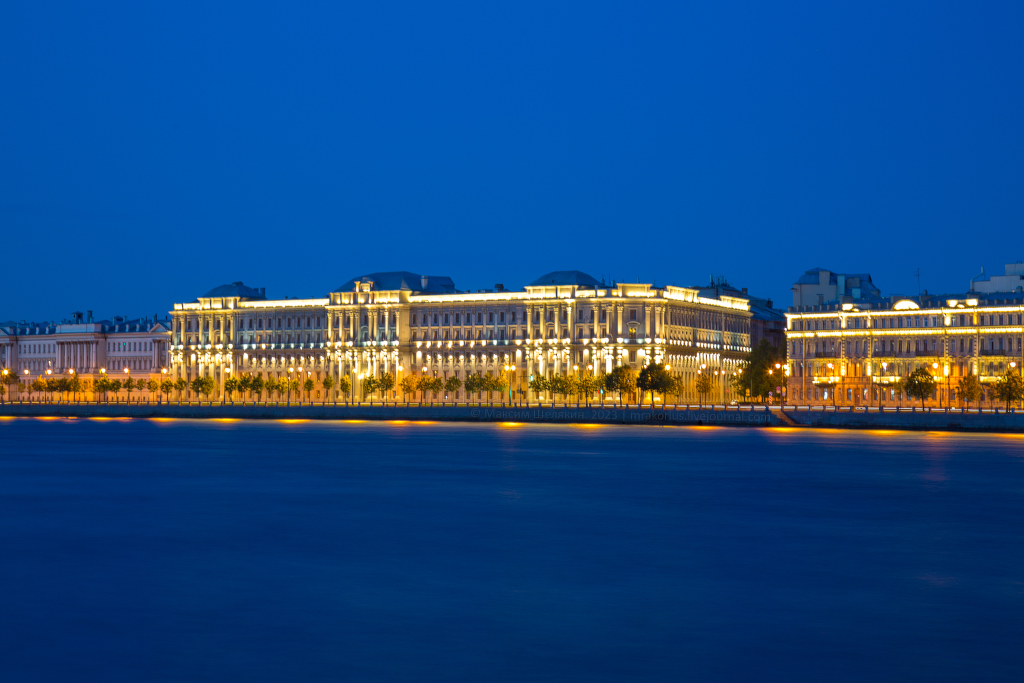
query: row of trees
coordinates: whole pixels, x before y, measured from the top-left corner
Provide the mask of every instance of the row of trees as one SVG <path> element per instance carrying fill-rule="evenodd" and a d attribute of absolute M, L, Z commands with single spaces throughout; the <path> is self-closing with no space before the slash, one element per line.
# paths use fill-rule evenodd
<path fill-rule="evenodd" d="M 549 378 L 537 375 L 529 383 L 529 388 L 538 395 L 550 392 L 566 401 L 572 398 L 589 403 L 596 391 L 617 392 L 621 404 L 624 396 L 634 397 L 638 395 L 641 405 L 648 394 L 653 405 L 655 394 L 683 394 L 687 388 L 683 379 L 674 377 L 660 364 L 650 364 L 638 373 L 626 366 L 617 367 L 610 374 L 555 375 Z M 107 398 L 111 393 L 117 396 L 124 390 L 130 399 L 132 391 L 148 389 L 152 393 L 160 392 L 166 400 L 175 391 L 179 400 L 187 389 L 209 400 L 216 387 L 213 377 L 200 376 L 193 379 L 136 380 L 130 377 L 123 380 L 102 375 L 93 382 L 78 377 L 35 379 L 26 389 L 41 393 L 77 394 L 92 391 Z M 455 375 L 444 378 L 427 375 L 403 377 L 398 386 L 405 400 L 418 393 L 421 401 L 426 400 L 428 394 L 455 393 L 464 386 L 468 394 L 477 394 L 483 392 L 504 394 L 510 388 L 507 375 L 483 375 L 478 373 L 467 376 L 464 383 Z M 307 401 L 317 386 L 313 379 L 279 378 L 248 375 L 228 377 L 224 383 L 225 394 L 232 401 L 236 392 L 244 400 L 248 398 L 258 400 L 264 396 L 290 399 L 304 391 Z M 383 401 L 396 386 L 394 374 L 385 373 L 379 376 L 367 375 L 360 380 L 363 394 L 372 400 L 375 393 Z M 348 398 L 352 390 L 352 381 L 347 375 L 337 378 L 327 374 L 320 383 L 327 393 L 335 387 Z M 709 375 L 698 375 L 695 388 L 704 400 L 712 385 Z M 0 385 L 0 396 L 11 384 L 19 384 L 16 376 L 8 374 Z"/>
<path fill-rule="evenodd" d="M 1004 403 L 1007 409 L 1013 404 L 1024 401 L 1024 380 L 1019 373 L 1008 369 L 1004 375 L 998 378 L 995 383 L 983 385 L 975 374 L 961 376 L 956 385 L 956 397 L 969 408 L 971 404 L 979 401 L 987 385 L 991 399 Z M 941 381 L 923 367 L 918 367 L 906 377 L 884 387 L 892 390 L 900 399 L 904 396 L 912 400 L 919 400 L 923 409 L 925 400 L 933 396 Z M 833 389 L 835 385 L 827 385 Z"/>
<path fill-rule="evenodd" d="M 0 386 L 0 396 L 4 395 L 15 384 L 19 386 L 19 390 L 32 394 L 42 394 L 52 400 L 55 395 L 61 395 L 65 400 L 70 396 L 77 400 L 79 395 L 90 391 L 107 397 L 111 393 L 117 395 L 124 390 L 130 399 L 132 391 L 148 390 L 153 393 L 163 390 L 165 394 L 177 388 L 182 389 L 186 387 L 184 380 L 179 380 L 181 387 L 169 380 L 162 381 L 137 379 L 129 377 L 125 379 L 112 379 L 105 374 L 93 381 L 78 376 L 47 378 L 38 377 L 29 382 L 19 382 L 16 376 L 6 375 Z"/>
<path fill-rule="evenodd" d="M 256 400 L 260 399 L 265 391 L 270 398 L 276 393 L 278 398 L 285 397 L 290 401 L 292 393 L 305 392 L 308 401 L 316 385 L 311 378 L 301 381 L 297 378 L 279 378 L 269 377 L 265 379 L 260 375 L 244 375 L 240 377 L 231 377 L 225 380 L 224 391 L 231 400 L 236 392 L 240 393 L 243 400 L 248 396 Z M 345 375 L 337 381 L 338 389 L 347 395 L 351 392 L 351 380 Z M 332 375 L 326 375 L 321 384 L 327 392 L 335 386 L 336 382 Z M 211 393 L 213 387 L 211 378 L 198 378 L 192 383 L 203 380 L 210 380 L 211 385 L 209 390 L 203 393 Z M 204 387 L 192 388 L 201 391 Z"/>
<path fill-rule="evenodd" d="M 900 394 L 906 394 L 909 398 L 920 400 L 923 408 L 925 400 L 933 395 L 938 385 L 938 380 L 922 366 L 912 372 L 905 380 L 898 381 L 893 388 Z M 1024 400 L 1024 380 L 1019 373 L 1008 369 L 990 388 L 991 397 L 997 401 L 1003 402 L 1007 409 L 1013 404 Z M 957 383 L 957 395 L 960 400 L 966 403 L 967 407 L 980 399 L 984 388 L 974 374 L 962 376 Z"/>

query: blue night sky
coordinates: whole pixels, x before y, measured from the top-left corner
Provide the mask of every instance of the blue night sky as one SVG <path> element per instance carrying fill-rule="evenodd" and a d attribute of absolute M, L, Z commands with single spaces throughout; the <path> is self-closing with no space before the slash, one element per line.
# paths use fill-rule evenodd
<path fill-rule="evenodd" d="M 715 274 L 788 306 L 790 284 L 808 267 L 871 273 L 883 292 L 916 293 L 915 268 L 929 291 L 964 291 L 972 275 L 1024 257 L 1022 246 L 1022 5 L 1018 3 L 526 3 L 507 3 L 141 3 L 6 3 L 0 21 L 0 230 L 4 268 L 1 319 L 61 319 L 74 310 L 94 309 L 99 316 L 154 314 L 222 283 L 241 280 L 274 296 L 320 296 L 359 273 L 396 269 L 451 275 L 459 288 L 520 287 L 549 270 L 579 269 L 600 277 L 693 285 Z"/>

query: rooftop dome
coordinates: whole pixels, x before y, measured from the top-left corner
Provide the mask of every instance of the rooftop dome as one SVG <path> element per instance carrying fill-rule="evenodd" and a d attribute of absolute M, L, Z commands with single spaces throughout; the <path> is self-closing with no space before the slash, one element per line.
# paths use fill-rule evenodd
<path fill-rule="evenodd" d="M 554 271 L 544 275 L 533 282 L 528 286 L 552 286 L 554 285 L 563 286 L 571 285 L 596 287 L 601 285 L 594 277 L 580 271 L 574 270 L 569 271 Z"/>
<path fill-rule="evenodd" d="M 244 285 L 241 281 L 216 287 L 205 294 L 201 298 L 225 298 L 237 297 L 242 299 L 259 300 L 265 299 L 265 289 L 258 290 Z"/>

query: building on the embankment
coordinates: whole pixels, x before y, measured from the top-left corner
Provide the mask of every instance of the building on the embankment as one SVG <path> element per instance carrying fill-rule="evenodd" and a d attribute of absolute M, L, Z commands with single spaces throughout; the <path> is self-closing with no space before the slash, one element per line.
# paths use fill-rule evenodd
<path fill-rule="evenodd" d="M 935 393 L 924 404 L 939 407 L 957 405 L 956 384 L 967 374 L 976 375 L 983 387 L 983 404 L 992 403 L 991 385 L 1008 370 L 1019 372 L 1024 365 L 1024 293 L 1018 291 L 941 295 L 924 293 L 918 296 L 856 297 L 849 296 L 817 304 L 794 304 L 786 315 L 789 364 L 789 402 L 805 404 L 869 405 L 902 403 L 898 384 L 918 368 L 925 368 L 938 381 Z"/>
<path fill-rule="evenodd" d="M 391 373 L 397 386 L 406 375 L 465 378 L 471 374 L 506 376 L 515 397 L 524 394 L 533 375 L 608 373 L 616 366 L 628 365 L 638 370 L 651 361 L 664 363 L 691 388 L 701 366 L 716 379 L 711 398 L 720 402 L 731 399 L 728 377 L 750 350 L 751 316 L 749 297 L 702 293 L 700 289 L 639 283 L 605 283 L 579 271 L 553 271 L 515 292 L 500 285 L 488 290 L 458 290 L 450 277 L 398 272 L 375 273 L 353 278 L 322 297 L 303 299 L 267 299 L 264 289 L 254 289 L 239 282 L 215 288 L 191 302 L 175 303 L 172 312 L 172 349 L 169 357 L 172 379 L 205 376 L 215 379 L 214 397 L 221 396 L 226 378 L 246 374 L 280 378 L 302 376 L 315 381 L 314 399 L 321 398 L 323 377 L 350 377 L 355 399 L 361 399 L 360 379 L 367 374 Z M 446 400 L 466 400 L 464 387 Z M 693 390 L 681 400 L 697 400 Z"/>
<path fill-rule="evenodd" d="M 161 319 L 156 316 L 130 319 L 124 316 L 116 316 L 110 319 L 94 320 L 92 312 L 74 312 L 69 320 L 43 322 L 11 321 L 0 323 L 0 369 L 18 376 L 18 382 L 10 385 L 10 395 L 31 394 L 30 386 L 38 379 L 78 376 L 86 387 L 104 373 L 116 379 L 144 382 L 165 377 L 171 336 L 169 316 Z M 148 397 L 148 390 L 140 387 L 136 396 Z M 87 399 L 93 393 L 87 390 L 80 393 Z"/>

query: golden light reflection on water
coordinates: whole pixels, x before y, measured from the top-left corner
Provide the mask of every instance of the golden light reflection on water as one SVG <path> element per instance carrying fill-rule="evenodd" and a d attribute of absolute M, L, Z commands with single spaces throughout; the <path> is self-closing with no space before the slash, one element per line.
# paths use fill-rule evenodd
<path fill-rule="evenodd" d="M 606 425 L 591 423 L 575 423 L 570 426 L 588 429 L 601 428 Z"/>
<path fill-rule="evenodd" d="M 99 417 L 93 416 L 93 417 L 86 418 L 93 421 L 105 422 L 108 421 L 113 421 L 114 419 L 115 418 L 107 417 Z"/>
<path fill-rule="evenodd" d="M 213 418 L 213 421 L 217 422 L 230 423 L 237 422 L 241 420 L 238 418 Z"/>
<path fill-rule="evenodd" d="M 503 423 L 499 423 L 501 427 L 507 427 L 509 428 L 514 427 L 518 427 L 522 426 L 522 423 L 514 422 L 501 422 Z"/>
<path fill-rule="evenodd" d="M 299 424 L 309 422 L 309 419 L 279 419 L 276 421 L 285 424 Z"/>
<path fill-rule="evenodd" d="M 158 422 L 171 422 L 176 420 L 177 418 L 162 417 L 158 417 L 154 418 L 147 418 L 151 421 Z"/>
<path fill-rule="evenodd" d="M 414 424 L 421 425 L 433 425 L 437 423 L 434 421 L 415 421 Z"/>
<path fill-rule="evenodd" d="M 400 425 L 404 425 L 409 423 L 409 421 L 407 420 L 392 420 L 388 422 L 391 424 Z"/>
<path fill-rule="evenodd" d="M 12 420 L 19 419 L 15 416 L 3 415 L 5 416 L 0 416 L 0 420 Z"/>

